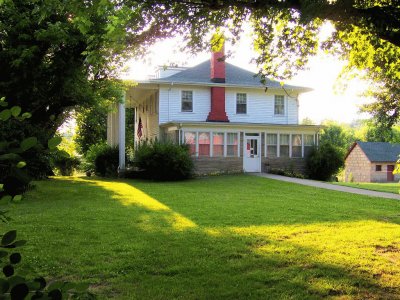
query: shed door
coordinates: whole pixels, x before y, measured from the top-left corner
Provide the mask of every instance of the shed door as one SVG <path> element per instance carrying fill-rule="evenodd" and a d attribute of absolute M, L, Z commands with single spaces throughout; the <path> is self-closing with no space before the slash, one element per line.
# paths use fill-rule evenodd
<path fill-rule="evenodd" d="M 387 165 L 387 181 L 394 181 L 394 177 L 393 173 L 394 169 L 394 165 Z"/>

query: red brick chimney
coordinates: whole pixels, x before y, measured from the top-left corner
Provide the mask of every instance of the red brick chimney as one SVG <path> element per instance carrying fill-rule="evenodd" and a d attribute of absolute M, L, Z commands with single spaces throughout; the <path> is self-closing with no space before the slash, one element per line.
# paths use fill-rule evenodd
<path fill-rule="evenodd" d="M 228 118 L 225 111 L 225 87 L 212 86 L 211 89 L 211 110 L 207 118 L 207 121 L 214 122 L 229 122 Z M 215 83 L 225 83 L 225 62 L 224 45 L 222 42 L 220 49 L 212 49 L 211 60 L 211 73 L 210 80 Z"/>

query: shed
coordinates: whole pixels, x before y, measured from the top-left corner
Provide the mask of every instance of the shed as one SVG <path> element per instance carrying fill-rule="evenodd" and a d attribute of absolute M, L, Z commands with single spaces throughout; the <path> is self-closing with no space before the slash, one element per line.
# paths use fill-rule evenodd
<path fill-rule="evenodd" d="M 352 145 L 345 158 L 345 181 L 347 182 L 351 181 L 360 182 L 389 182 L 398 181 L 400 177 L 399 175 L 393 173 L 400 151 L 400 144 L 395 144 L 384 142 L 361 142 L 357 141 Z"/>

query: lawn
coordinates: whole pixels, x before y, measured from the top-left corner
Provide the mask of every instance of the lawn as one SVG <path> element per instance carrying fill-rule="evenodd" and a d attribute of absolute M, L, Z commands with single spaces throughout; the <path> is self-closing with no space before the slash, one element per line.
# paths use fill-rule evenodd
<path fill-rule="evenodd" d="M 29 243 L 22 248 L 23 259 L 20 268 L 29 273 L 43 275 L 47 278 L 89 282 L 100 299 L 114 298 L 121 299 L 317 299 L 326 297 L 345 299 L 382 299 L 397 298 L 400 292 L 400 201 L 382 199 L 325 190 L 246 175 L 203 178 L 184 182 L 158 183 L 129 180 L 104 180 L 89 178 L 57 178 L 37 183 L 37 188 L 27 194 L 23 202 L 10 206 L 10 214 L 14 220 L 7 226 L 18 230 L 20 238 L 26 238 Z"/>
<path fill-rule="evenodd" d="M 376 191 L 387 192 L 392 193 L 399 194 L 400 185 L 398 182 L 386 183 L 365 183 L 345 182 L 335 182 L 334 184 L 358 188 L 371 190 Z"/>

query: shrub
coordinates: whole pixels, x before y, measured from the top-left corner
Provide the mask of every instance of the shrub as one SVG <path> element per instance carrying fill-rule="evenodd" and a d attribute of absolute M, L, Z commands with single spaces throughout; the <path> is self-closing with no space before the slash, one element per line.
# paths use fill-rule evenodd
<path fill-rule="evenodd" d="M 162 181 L 175 180 L 181 180 L 189 178 L 193 176 L 194 165 L 189 153 L 189 148 L 185 145 L 178 145 L 171 142 L 161 142 L 155 141 L 149 143 L 145 142 L 138 146 L 135 152 L 134 165 L 139 168 L 142 172 L 138 173 L 144 178 Z"/>
<path fill-rule="evenodd" d="M 290 168 L 288 169 L 274 169 L 274 168 L 269 171 L 270 175 L 271 174 L 279 175 L 289 177 L 304 179 L 306 177 L 302 174 L 297 172 Z"/>
<path fill-rule="evenodd" d="M 82 171 L 89 173 L 95 172 L 95 160 L 98 155 L 106 150 L 108 146 L 105 142 L 100 143 L 91 145 L 86 153 L 83 158 L 82 162 L 80 166 Z"/>
<path fill-rule="evenodd" d="M 104 177 L 118 177 L 119 155 L 119 150 L 118 146 L 110 147 L 112 146 L 107 146 L 97 152 L 94 161 L 94 167 L 96 175 Z"/>
<path fill-rule="evenodd" d="M 65 176 L 72 176 L 74 172 L 75 169 L 80 165 L 80 161 L 78 157 L 71 156 L 57 155 L 52 159 L 52 163 L 55 168 L 56 168 L 60 175 Z"/>
<path fill-rule="evenodd" d="M 314 148 L 310 153 L 306 161 L 306 173 L 310 179 L 321 180 L 326 181 L 331 179 L 333 175 L 335 175 L 344 164 L 344 159 L 341 151 L 333 146 L 329 144 L 323 144 L 318 148 Z"/>

